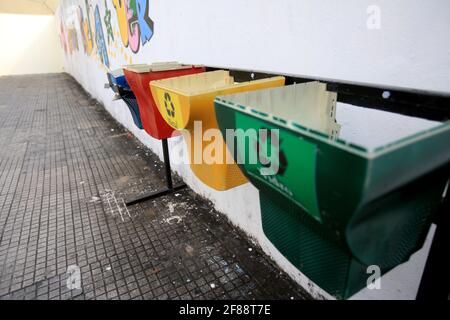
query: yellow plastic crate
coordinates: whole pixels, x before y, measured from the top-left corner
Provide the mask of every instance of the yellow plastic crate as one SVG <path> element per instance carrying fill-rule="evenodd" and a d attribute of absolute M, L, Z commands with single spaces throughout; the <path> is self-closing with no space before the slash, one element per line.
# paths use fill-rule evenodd
<path fill-rule="evenodd" d="M 234 155 L 230 155 L 225 143 L 220 136 L 221 141 L 204 141 L 203 135 L 194 135 L 194 121 L 201 121 L 203 133 L 209 129 L 219 129 L 214 108 L 214 100 L 216 96 L 283 86 L 285 81 L 285 77 L 276 77 L 241 83 L 235 83 L 234 78 L 230 76 L 228 71 L 219 70 L 212 72 L 154 81 L 150 82 L 150 87 L 157 106 L 165 121 L 174 128 L 179 130 L 184 129 L 185 139 L 188 145 L 191 168 L 196 176 L 204 183 L 213 189 L 221 191 L 230 189 L 248 182 L 238 167 L 232 160 Z M 203 152 L 212 142 L 216 145 L 221 144 L 223 149 L 221 150 L 222 160 L 212 164 L 197 160 L 203 160 Z"/>

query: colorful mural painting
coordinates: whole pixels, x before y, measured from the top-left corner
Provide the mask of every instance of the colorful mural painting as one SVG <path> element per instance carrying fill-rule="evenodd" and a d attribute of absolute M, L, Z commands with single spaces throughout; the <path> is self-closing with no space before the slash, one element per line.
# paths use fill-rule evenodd
<path fill-rule="evenodd" d="M 82 38 L 84 50 L 87 55 L 89 55 L 92 53 L 94 46 L 94 38 L 90 22 L 90 9 L 89 5 L 88 0 L 85 0 L 86 14 L 87 15 L 84 15 L 83 10 L 80 5 L 79 10 L 79 15 L 80 29 L 82 34 Z"/>
<path fill-rule="evenodd" d="M 150 19 L 149 14 L 149 4 L 148 0 L 136 0 L 137 2 L 137 6 L 138 23 L 140 28 L 141 40 L 142 45 L 144 45 L 153 37 L 154 27 L 154 22 Z"/>
<path fill-rule="evenodd" d="M 103 64 L 107 67 L 109 67 L 109 61 L 107 49 L 102 26 L 98 4 L 95 9 L 95 25 L 96 41 L 97 49 L 99 57 Z"/>
<path fill-rule="evenodd" d="M 104 21 L 106 29 L 107 35 L 107 40 L 109 45 L 112 41 L 114 41 L 114 34 L 113 29 L 111 23 L 111 10 L 109 10 L 107 3 L 107 1 L 105 0 L 105 10 Z"/>
<path fill-rule="evenodd" d="M 113 4 L 116 11 L 122 43 L 125 47 L 129 47 L 133 53 L 137 53 L 139 50 L 141 42 L 143 45 L 149 41 L 153 36 L 154 24 L 149 15 L 149 5 L 148 0 L 113 0 Z"/>
<path fill-rule="evenodd" d="M 78 43 L 78 38 L 77 33 L 75 28 L 68 28 L 67 31 L 67 38 L 68 50 L 71 55 L 74 52 L 79 50 Z"/>
<path fill-rule="evenodd" d="M 66 35 L 64 24 L 62 18 L 61 18 L 59 34 L 61 45 L 62 48 L 66 54 L 68 53 L 68 49 Z"/>
<path fill-rule="evenodd" d="M 61 44 L 66 54 L 72 54 L 79 50 L 79 46 L 83 47 L 85 54 L 90 56 L 94 54 L 105 67 L 109 67 L 111 60 L 117 57 L 118 53 L 122 53 L 124 60 L 130 63 L 131 57 L 123 49 L 128 48 L 132 54 L 138 53 L 141 48 L 153 38 L 154 30 L 154 24 L 149 15 L 149 0 L 62 0 L 60 16 L 60 34 Z M 71 24 L 66 24 L 69 14 L 71 17 Z M 81 39 L 81 44 L 77 43 L 79 38 Z"/>
<path fill-rule="evenodd" d="M 74 24 L 69 24 L 67 26 L 64 22 L 62 17 L 61 16 L 60 27 L 60 33 L 59 33 L 61 45 L 62 48 L 66 54 L 71 54 L 74 52 L 79 50 L 78 43 L 78 38 L 76 30 L 73 25 Z"/>

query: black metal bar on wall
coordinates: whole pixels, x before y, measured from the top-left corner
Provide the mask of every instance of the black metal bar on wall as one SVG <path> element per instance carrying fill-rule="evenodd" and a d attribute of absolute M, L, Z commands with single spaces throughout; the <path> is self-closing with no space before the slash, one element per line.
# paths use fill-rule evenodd
<path fill-rule="evenodd" d="M 450 119 L 450 93 L 444 93 L 390 87 L 374 86 L 366 84 L 346 82 L 342 81 L 327 79 L 307 77 L 284 74 L 267 73 L 263 72 L 249 70 L 233 69 L 207 66 L 205 71 L 224 70 L 229 70 L 235 81 L 240 82 L 262 79 L 274 76 L 281 75 L 286 77 L 286 85 L 311 81 L 319 81 L 327 83 L 328 90 L 333 91 L 338 93 L 338 101 L 344 103 L 351 104 L 360 107 L 370 108 L 411 116 L 437 121 L 446 121 Z"/>

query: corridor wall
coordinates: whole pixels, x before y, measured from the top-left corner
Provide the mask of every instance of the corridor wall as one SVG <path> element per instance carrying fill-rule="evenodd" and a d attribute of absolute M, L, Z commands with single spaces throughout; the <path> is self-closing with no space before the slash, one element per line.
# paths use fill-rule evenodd
<path fill-rule="evenodd" d="M 0 56 L 0 76 L 5 75 L 31 74 L 42 73 L 54 73 L 63 71 L 63 54 L 59 42 L 56 30 L 56 21 L 55 16 L 51 15 L 24 14 L 4 13 L 0 12 L 0 41 L 1 45 Z"/>

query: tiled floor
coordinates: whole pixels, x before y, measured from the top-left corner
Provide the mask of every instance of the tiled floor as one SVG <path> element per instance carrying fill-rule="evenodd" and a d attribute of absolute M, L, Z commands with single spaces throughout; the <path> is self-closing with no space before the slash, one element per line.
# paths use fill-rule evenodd
<path fill-rule="evenodd" d="M 127 213 L 120 200 L 139 192 L 162 186 L 164 176 L 161 164 L 154 155 L 116 123 L 102 107 L 89 97 L 72 78 L 64 74 L 30 76 L 0 77 L 0 299 L 260 299 L 304 299 L 308 297 L 299 287 L 280 271 L 256 248 L 250 251 L 252 244 L 213 210 L 212 206 L 189 190 L 131 207 Z M 81 284 L 76 280 L 81 276 Z"/>

